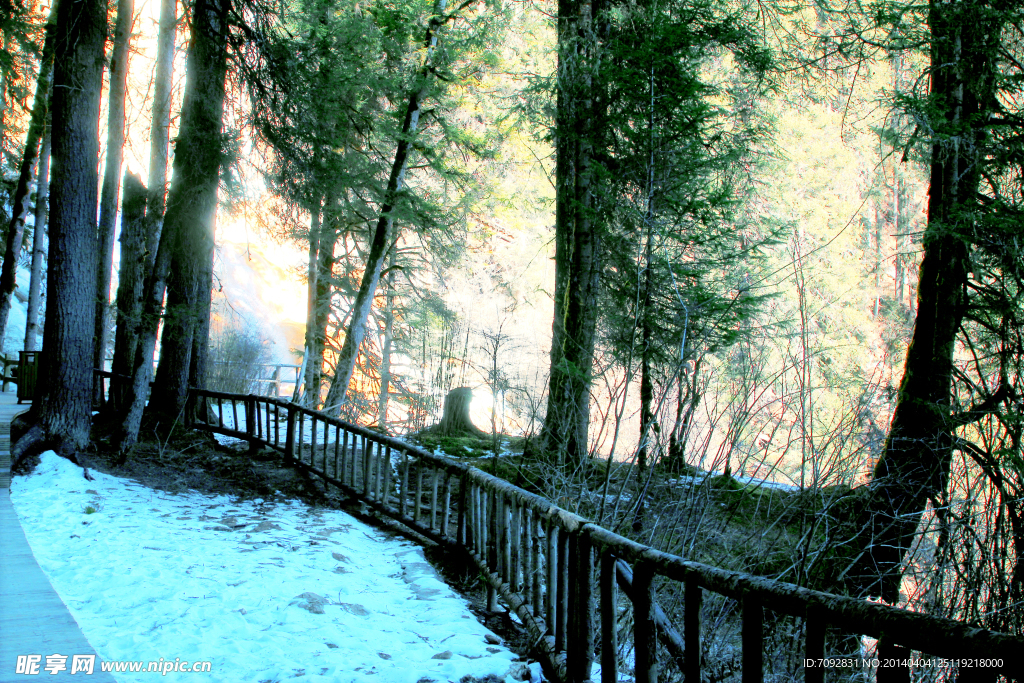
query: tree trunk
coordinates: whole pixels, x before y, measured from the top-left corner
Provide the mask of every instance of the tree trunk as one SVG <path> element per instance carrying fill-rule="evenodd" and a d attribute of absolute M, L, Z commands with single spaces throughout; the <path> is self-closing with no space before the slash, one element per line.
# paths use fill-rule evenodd
<path fill-rule="evenodd" d="M 116 411 L 120 409 L 126 389 L 124 377 L 131 376 L 138 343 L 139 327 L 142 313 L 143 287 L 147 266 L 145 221 L 147 190 L 138 176 L 126 172 L 124 178 L 120 243 L 120 261 L 116 307 L 117 319 L 112 373 L 114 377 L 111 383 L 110 398 L 110 407 Z"/>
<path fill-rule="evenodd" d="M 310 221 L 307 274 L 307 318 L 306 322 L 302 380 L 304 387 L 301 404 L 316 409 L 319 399 L 319 378 L 315 368 L 317 327 L 317 295 L 322 206 L 322 199 L 318 197 L 311 208 L 311 217 Z M 319 361 L 322 363 L 322 354 Z"/>
<path fill-rule="evenodd" d="M 425 41 L 426 59 L 415 90 L 410 93 L 392 167 L 359 290 L 353 303 L 344 342 L 337 361 L 335 374 L 325 402 L 325 411 L 337 414 L 344 403 L 347 391 L 353 375 L 361 344 L 365 336 L 369 316 L 387 249 L 390 244 L 393 224 L 393 211 L 399 199 L 399 193 L 403 186 L 407 161 L 418 125 L 422 100 L 426 96 L 428 80 L 432 72 L 432 59 L 438 40 L 437 35 L 446 5 L 446 0 L 436 0 L 435 9 L 429 23 Z"/>
<path fill-rule="evenodd" d="M 645 238 L 644 265 L 642 276 L 642 308 L 640 312 L 641 340 L 641 381 L 640 386 L 641 420 L 639 443 L 637 453 L 637 493 L 632 525 L 635 532 L 642 531 L 644 526 L 644 502 L 653 436 L 654 414 L 653 410 L 654 392 L 652 373 L 652 335 L 650 313 L 652 302 L 651 279 L 652 257 L 652 232 L 651 223 L 654 217 L 649 213 Z"/>
<path fill-rule="evenodd" d="M 105 173 L 101 192 L 98 237 L 97 292 L 95 329 L 94 368 L 103 369 L 109 340 L 109 326 L 110 290 L 115 221 L 117 209 L 125 131 L 125 98 L 128 69 L 128 51 L 134 8 L 134 0 L 119 0 L 111 58 L 108 105 L 108 128 Z M 97 391 L 103 386 L 97 383 Z"/>
<path fill-rule="evenodd" d="M 680 368 L 678 381 L 679 387 L 673 428 L 670 434 L 668 463 L 671 471 L 677 473 L 683 472 L 686 465 L 686 448 L 693 414 L 699 406 L 702 394 L 698 389 L 698 376 L 701 365 L 701 359 L 697 358 L 692 364 L 686 364 Z"/>
<path fill-rule="evenodd" d="M 194 10 L 192 37 L 188 52 L 186 86 L 174 164 L 174 179 L 152 272 L 146 283 L 142 327 L 121 427 L 114 439 L 123 459 L 137 440 L 144 407 L 149 396 L 149 381 L 165 287 L 168 291 L 168 318 L 165 324 L 160 367 L 164 371 L 157 376 L 153 408 L 165 426 L 169 426 L 185 406 L 191 354 L 196 318 L 187 306 L 197 301 L 196 290 L 205 267 L 204 256 L 213 240 L 212 225 L 215 213 L 222 151 L 219 138 L 222 120 L 226 69 L 227 0 L 199 0 Z M 172 258 L 175 263 L 174 287 L 167 286 Z"/>
<path fill-rule="evenodd" d="M 197 317 L 196 329 L 193 338 L 189 376 L 189 387 L 207 388 L 209 357 L 210 320 L 212 311 L 213 264 L 214 256 L 214 244 L 212 238 L 208 244 L 208 251 L 205 262 L 205 267 L 201 275 L 196 311 Z"/>
<path fill-rule="evenodd" d="M 308 387 L 313 391 L 309 396 L 310 406 L 320 406 L 324 373 L 324 356 L 327 345 L 327 330 L 331 308 L 333 289 L 333 273 L 335 261 L 334 251 L 338 237 L 338 231 L 335 224 L 328 228 L 325 220 L 321 225 L 321 229 L 316 280 L 313 348 L 307 370 Z"/>
<path fill-rule="evenodd" d="M 37 175 L 37 195 L 35 211 L 35 224 L 33 232 L 32 255 L 29 294 L 26 315 L 26 334 L 24 344 L 25 350 L 38 350 L 40 329 L 38 322 L 43 274 L 43 261 L 45 254 L 45 226 L 47 221 L 49 186 L 49 170 L 51 154 L 51 128 L 47 124 L 43 137 Z"/>
<path fill-rule="evenodd" d="M 469 415 L 469 409 L 472 398 L 472 389 L 468 387 L 460 387 L 450 390 L 444 401 L 443 415 L 441 421 L 431 430 L 445 436 L 467 435 L 481 437 L 488 435 L 473 424 Z"/>
<path fill-rule="evenodd" d="M 54 1 L 46 28 L 46 34 L 30 121 L 17 185 L 12 203 L 12 215 L 8 229 L 3 264 L 0 270 L 0 352 L 6 335 L 6 329 L 16 285 L 17 269 L 26 217 L 28 213 L 28 201 L 41 139 L 45 127 L 53 77 L 54 53 L 57 39 L 59 3 Z"/>
<path fill-rule="evenodd" d="M 654 85 L 652 72 L 650 83 L 650 104 L 649 117 L 650 137 L 646 175 L 647 206 L 641 237 L 643 241 L 643 267 L 638 283 L 642 288 L 639 293 L 642 303 L 638 322 L 641 328 L 641 381 L 640 385 L 641 419 L 639 442 L 637 452 L 637 492 L 632 525 L 634 532 L 643 531 L 645 518 L 644 514 L 648 467 L 652 464 L 653 456 L 652 444 L 655 430 L 654 413 L 654 402 L 652 330 L 653 323 L 653 251 L 655 212 L 655 154 Z"/>
<path fill-rule="evenodd" d="M 171 98 L 177 19 L 177 0 L 161 0 L 161 5 L 152 111 L 150 162 L 148 181 L 149 195 L 146 214 L 148 266 L 153 269 L 159 244 L 163 221 L 166 194 Z"/>
<path fill-rule="evenodd" d="M 102 0 L 64 0 L 58 10 L 52 110 L 53 176 L 50 215 L 50 246 L 42 364 L 39 380 L 41 390 L 38 404 L 32 408 L 38 430 L 32 429 L 12 450 L 13 459 L 21 458 L 34 444 L 33 431 L 49 447 L 68 455 L 87 446 L 90 436 L 96 249 L 96 201 L 98 186 L 98 123 L 107 8 Z"/>
<path fill-rule="evenodd" d="M 388 433 L 387 418 L 389 399 L 389 389 L 391 374 L 390 370 L 394 315 L 394 272 L 389 272 L 387 280 L 386 305 L 384 313 L 384 324 L 383 341 L 381 347 L 380 391 L 378 399 L 378 429 L 383 433 Z M 392 244 L 391 253 L 392 266 L 397 244 Z"/>
<path fill-rule="evenodd" d="M 164 209 L 166 187 L 173 64 L 177 23 L 176 0 L 161 0 L 161 11 L 159 28 L 152 112 L 148 199 L 141 204 L 144 223 L 139 226 L 143 247 L 138 253 L 144 260 L 144 269 L 137 276 L 144 279 L 138 282 L 137 296 L 139 301 L 132 327 L 124 329 L 124 342 L 119 346 L 116 341 L 112 366 L 114 374 L 132 375 L 141 333 L 144 292 L 150 291 L 143 284 L 147 273 L 156 275 L 156 257 L 159 245 Z M 158 287 L 161 307 L 163 298 L 163 278 L 157 278 L 161 281 Z M 151 364 L 153 351 L 149 355 Z"/>
<path fill-rule="evenodd" d="M 598 1 L 590 5 L 591 16 L 578 0 L 558 0 L 559 51 L 556 135 L 556 253 L 555 312 L 553 326 L 548 404 L 541 441 L 546 450 L 555 454 L 560 462 L 581 463 L 589 454 L 589 406 L 603 247 L 601 233 L 597 222 L 592 188 L 594 141 L 601 127 L 598 120 L 602 105 L 592 90 L 591 69 L 595 68 L 599 47 L 592 17 L 598 16 L 602 9 Z"/>
<path fill-rule="evenodd" d="M 890 603 L 898 602 L 903 560 L 910 549 L 928 501 L 944 490 L 951 465 L 954 426 L 951 395 L 955 339 L 967 307 L 966 288 L 969 263 L 967 246 L 972 236 L 972 207 L 976 205 L 980 173 L 980 151 L 986 148 L 988 114 L 995 99 L 995 57 L 1004 18 L 993 12 L 975 14 L 971 4 L 947 4 L 933 0 L 930 7 L 932 97 L 946 118 L 936 123 L 943 138 L 933 142 L 927 225 L 923 240 L 924 254 L 920 269 L 916 320 L 889 434 L 868 490 L 861 542 L 864 552 L 849 574 L 856 588 L 863 594 L 879 595 Z"/>
<path fill-rule="evenodd" d="M 146 278 L 143 290 L 142 312 L 138 326 L 138 332 L 130 379 L 126 382 L 120 417 L 112 441 L 119 453 L 120 462 L 124 462 L 137 439 L 145 406 L 150 394 L 150 384 L 157 337 L 163 304 L 166 280 L 171 258 L 169 246 L 165 244 L 169 234 L 162 230 L 160 242 L 152 270 Z"/>
<path fill-rule="evenodd" d="M 7 156 L 6 149 L 6 122 L 7 104 L 6 95 L 8 88 L 7 69 L 0 69 L 0 168 L 6 168 L 5 160 Z M 10 54 L 9 47 L 9 39 L 7 33 L 3 31 L 3 50 L 5 54 Z"/>
<path fill-rule="evenodd" d="M 199 301 L 206 283 L 204 276 L 212 254 L 222 151 L 221 134 L 227 65 L 227 18 L 230 0 L 200 0 L 195 8 L 181 126 L 176 147 L 173 181 L 163 228 L 170 236 L 172 264 L 167 281 L 167 298 L 160 358 L 149 408 L 157 419 L 168 426 L 182 413 L 187 399 L 193 339 L 202 313 Z"/>

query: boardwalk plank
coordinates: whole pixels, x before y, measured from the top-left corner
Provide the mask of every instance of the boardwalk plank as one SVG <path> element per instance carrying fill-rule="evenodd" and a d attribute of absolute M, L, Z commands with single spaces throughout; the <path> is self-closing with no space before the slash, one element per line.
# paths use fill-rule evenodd
<path fill-rule="evenodd" d="M 16 674 L 17 655 L 39 654 L 43 656 L 38 676 L 48 681 L 61 682 L 87 681 L 91 683 L 115 683 L 110 674 L 102 673 L 97 656 L 93 675 L 70 674 L 71 655 L 96 655 L 73 617 L 35 560 L 10 499 L 9 490 L 9 427 L 11 418 L 26 409 L 26 405 L 16 405 L 14 394 L 0 394 L 0 507 L 0 683 L 31 680 L 37 677 Z M 59 654 L 68 656 L 66 670 L 53 676 L 44 670 L 46 655 Z"/>

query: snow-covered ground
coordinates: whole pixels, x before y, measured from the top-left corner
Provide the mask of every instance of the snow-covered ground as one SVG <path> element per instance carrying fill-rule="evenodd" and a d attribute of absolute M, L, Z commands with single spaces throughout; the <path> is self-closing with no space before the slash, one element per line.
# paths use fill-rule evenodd
<path fill-rule="evenodd" d="M 203 680 L 242 682 L 308 681 L 398 683 L 459 681 L 463 676 L 539 679 L 539 666 L 514 663 L 516 656 L 470 614 L 464 601 L 435 576 L 417 545 L 387 536 L 340 511 L 313 508 L 301 502 L 240 501 L 197 493 L 173 494 L 94 471 L 90 482 L 78 467 L 48 451 L 33 475 L 13 478 L 10 495 L 37 560 L 103 661 L 210 661 L 211 671 Z M 152 681 L 152 673 L 113 673 L 117 681 Z M 165 680 L 196 680 L 193 674 L 171 672 Z"/>

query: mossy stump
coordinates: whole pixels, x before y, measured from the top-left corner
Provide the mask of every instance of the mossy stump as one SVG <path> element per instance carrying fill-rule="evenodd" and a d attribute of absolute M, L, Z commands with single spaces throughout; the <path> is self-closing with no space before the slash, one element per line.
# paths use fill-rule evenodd
<path fill-rule="evenodd" d="M 428 431 L 444 436 L 461 436 L 466 435 L 480 437 L 487 437 L 487 433 L 479 429 L 472 423 L 469 413 L 469 409 L 472 398 L 472 389 L 468 387 L 460 387 L 450 390 L 445 399 L 442 418 L 440 422 L 432 427 Z"/>

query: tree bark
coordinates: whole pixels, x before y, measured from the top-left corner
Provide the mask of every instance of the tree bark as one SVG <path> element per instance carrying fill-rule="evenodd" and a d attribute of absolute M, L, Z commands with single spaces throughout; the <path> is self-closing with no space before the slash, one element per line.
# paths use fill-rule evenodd
<path fill-rule="evenodd" d="M 159 301 L 156 311 L 148 314 L 154 316 L 152 348 L 155 343 L 160 311 L 163 303 L 165 274 L 158 277 L 156 258 L 159 246 L 165 202 L 173 63 L 177 22 L 176 0 L 161 0 L 161 7 L 152 111 L 149 181 L 148 192 L 143 184 L 136 184 L 149 194 L 141 206 L 143 224 L 139 226 L 142 247 L 138 252 L 140 272 L 131 274 L 144 279 L 132 282 L 139 285 L 137 292 L 126 292 L 126 296 L 138 296 L 138 301 L 130 327 L 125 327 L 123 340 L 120 346 L 116 341 L 112 366 L 114 374 L 133 375 L 138 353 L 144 345 L 139 346 L 143 333 L 147 294 L 157 295 L 153 288 L 159 291 Z M 122 384 L 120 400 L 127 400 L 128 387 Z M 150 380 L 151 367 L 146 374 L 146 386 Z M 151 365 L 154 351 L 149 350 L 148 357 Z M 146 280 L 147 272 L 152 278 L 152 282 Z"/>
<path fill-rule="evenodd" d="M 107 10 L 103 0 L 64 0 L 59 6 L 52 109 L 53 172 L 50 217 L 50 251 L 47 279 L 47 302 L 43 344 L 43 360 L 39 380 L 42 390 L 34 413 L 46 444 L 66 455 L 86 447 L 90 436 L 96 252 L 96 201 L 98 186 L 98 123 Z M 18 451 L 23 452 L 28 444 L 19 444 Z"/>
<path fill-rule="evenodd" d="M 161 0 L 161 10 L 159 28 L 152 113 L 150 161 L 148 181 L 149 195 L 146 214 L 148 263 L 150 269 L 154 268 L 163 222 L 166 192 L 171 100 L 177 19 L 177 0 Z"/>
<path fill-rule="evenodd" d="M 204 264 L 205 266 L 200 276 L 200 285 L 198 289 L 198 301 L 196 307 L 196 327 L 193 337 L 192 349 L 188 385 L 197 388 L 207 388 L 209 357 L 209 344 L 212 303 L 214 245 L 212 238 L 207 244 L 208 250 Z M 215 216 L 211 232 L 215 231 Z"/>
<path fill-rule="evenodd" d="M 31 186 L 50 101 L 50 94 L 53 78 L 54 56 L 57 38 L 59 3 L 54 1 L 46 27 L 46 34 L 30 121 L 17 185 L 12 203 L 12 216 L 9 224 L 3 263 L 0 273 L 0 352 L 6 335 L 6 329 L 16 285 L 17 267 L 20 254 Z"/>
<path fill-rule="evenodd" d="M 138 343 L 139 326 L 141 321 L 143 287 L 147 266 L 145 221 L 147 190 L 138 176 L 126 172 L 124 176 L 120 244 L 120 260 L 116 306 L 117 321 L 116 326 L 111 388 L 109 399 L 110 408 L 120 410 L 125 392 L 125 378 L 131 374 Z"/>
<path fill-rule="evenodd" d="M 6 167 L 5 160 L 7 156 L 6 147 L 6 122 L 7 104 L 6 95 L 8 88 L 8 82 L 7 69 L 0 69 L 0 168 Z M 9 54 L 9 39 L 7 33 L 3 31 L 3 48 L 4 52 Z"/>
<path fill-rule="evenodd" d="M 394 308 L 394 271 L 388 273 L 387 282 L 386 302 L 384 314 L 384 329 L 381 350 L 380 389 L 378 400 L 378 429 L 383 433 L 388 433 L 387 413 L 389 401 L 391 373 L 391 354 L 393 338 Z M 392 243 L 391 254 L 392 266 L 397 245 Z"/>
<path fill-rule="evenodd" d="M 160 366 L 155 383 L 152 408 L 157 419 L 167 426 L 181 413 L 186 400 L 196 315 L 188 307 L 196 303 L 206 255 L 211 247 L 222 151 L 220 140 L 225 86 L 228 0 L 199 0 L 194 8 L 192 37 L 188 52 L 185 96 L 182 108 L 180 129 L 174 162 L 174 177 L 152 272 L 147 280 L 141 333 L 120 429 L 113 439 L 123 460 L 137 440 L 144 408 L 149 394 L 149 381 L 165 287 L 168 291 L 168 314 L 164 330 Z M 173 284 L 168 281 L 172 260 L 175 264 Z"/>
<path fill-rule="evenodd" d="M 119 194 L 125 132 L 125 98 L 128 67 L 129 44 L 134 8 L 134 0 L 119 0 L 111 58 L 108 103 L 108 124 L 105 173 L 101 192 L 98 230 L 97 299 L 96 303 L 94 368 L 103 369 L 110 335 L 108 322 L 110 305 L 110 291 L 115 221 Z M 97 383 L 97 391 L 102 386 Z"/>
<path fill-rule="evenodd" d="M 415 89 L 410 93 L 392 167 L 359 290 L 353 303 L 344 342 L 337 361 L 335 374 L 325 402 L 325 411 L 338 414 L 345 401 L 346 394 L 354 372 L 360 348 L 366 332 L 367 324 L 387 249 L 390 244 L 393 224 L 393 212 L 399 199 L 399 193 L 403 186 L 406 166 L 418 125 L 422 101 L 427 93 L 427 86 L 433 67 L 432 60 L 438 41 L 437 35 L 446 5 L 446 0 L 436 0 L 434 13 L 430 20 L 425 40 L 426 58 Z"/>
<path fill-rule="evenodd" d="M 320 246 L 322 206 L 322 199 L 317 197 L 310 212 L 311 216 L 308 243 L 307 290 L 307 315 L 303 364 L 303 380 L 304 392 L 300 400 L 307 407 L 316 408 L 319 400 L 319 374 L 314 366 L 316 362 L 317 312 L 317 302 L 318 270 Z M 322 354 L 319 361 L 322 363 Z"/>
<path fill-rule="evenodd" d="M 166 280 L 171 260 L 170 247 L 164 243 L 169 235 L 162 230 L 160 243 L 152 269 L 146 278 L 143 290 L 142 312 L 138 326 L 138 334 L 130 379 L 126 384 L 118 425 L 112 437 L 112 441 L 119 453 L 119 460 L 124 463 L 138 438 L 144 409 L 149 396 L 153 362 L 165 290 Z"/>
<path fill-rule="evenodd" d="M 37 197 L 35 211 L 35 225 L 33 231 L 32 254 L 29 294 L 26 315 L 26 334 L 24 344 L 25 350 L 33 351 L 39 349 L 39 341 L 40 327 L 38 323 L 43 273 L 43 261 L 45 254 L 45 227 L 47 220 L 49 197 L 49 172 L 51 153 L 51 127 L 47 125 L 43 135 L 37 175 Z"/>
<path fill-rule="evenodd" d="M 995 61 L 1003 20 L 998 12 L 976 12 L 973 3 L 944 3 L 933 0 L 930 5 L 932 97 L 946 117 L 938 123 L 943 139 L 933 142 L 927 222 L 917 296 L 917 316 L 890 430 L 868 490 L 861 540 L 864 552 L 848 574 L 858 592 L 879 596 L 891 603 L 898 602 L 903 560 L 911 547 L 928 501 L 945 489 L 952 458 L 953 434 L 952 406 L 953 354 L 957 335 L 967 307 L 968 247 L 973 234 L 971 213 L 977 203 L 977 192 L 981 175 L 980 154 L 986 147 L 988 114 L 995 103 Z"/>
<path fill-rule="evenodd" d="M 654 433 L 654 396 L 652 352 L 652 322 L 650 318 L 652 305 L 652 232 L 653 211 L 650 209 L 645 232 L 644 263 L 642 278 L 642 306 L 639 323 L 641 328 L 641 379 L 640 386 L 641 422 L 639 442 L 637 452 L 637 492 L 632 525 L 635 532 L 643 531 L 644 525 L 644 501 Z"/>
<path fill-rule="evenodd" d="M 327 343 L 327 330 L 334 287 L 334 266 L 336 261 L 334 252 L 339 235 L 336 219 L 332 218 L 330 226 L 328 226 L 328 216 L 325 212 L 321 225 L 316 280 L 313 350 L 307 369 L 308 386 L 313 392 L 309 395 L 310 405 L 319 407 L 324 374 L 324 356 Z M 329 196 L 327 206 L 331 206 L 333 201 Z"/>
<path fill-rule="evenodd" d="M 194 13 L 181 127 L 176 147 L 173 181 L 162 231 L 169 232 L 172 263 L 167 280 L 167 298 L 160 357 L 149 409 L 163 424 L 168 425 L 182 413 L 187 399 L 193 341 L 202 312 L 199 302 L 205 283 L 204 276 L 213 250 L 214 228 L 223 144 L 220 139 L 227 67 L 227 18 L 230 0 L 199 0 Z"/>
<path fill-rule="evenodd" d="M 593 20 L 602 10 L 599 1 L 590 5 L 590 16 L 579 0 L 558 0 L 559 53 L 556 132 L 556 274 L 548 405 L 540 443 L 560 461 L 578 465 L 588 457 L 589 409 L 600 278 L 603 261 L 602 237 L 596 218 L 592 187 L 594 138 L 601 128 L 595 117 L 600 114 L 601 105 L 592 90 L 591 69 L 595 68 L 599 46 Z"/>

